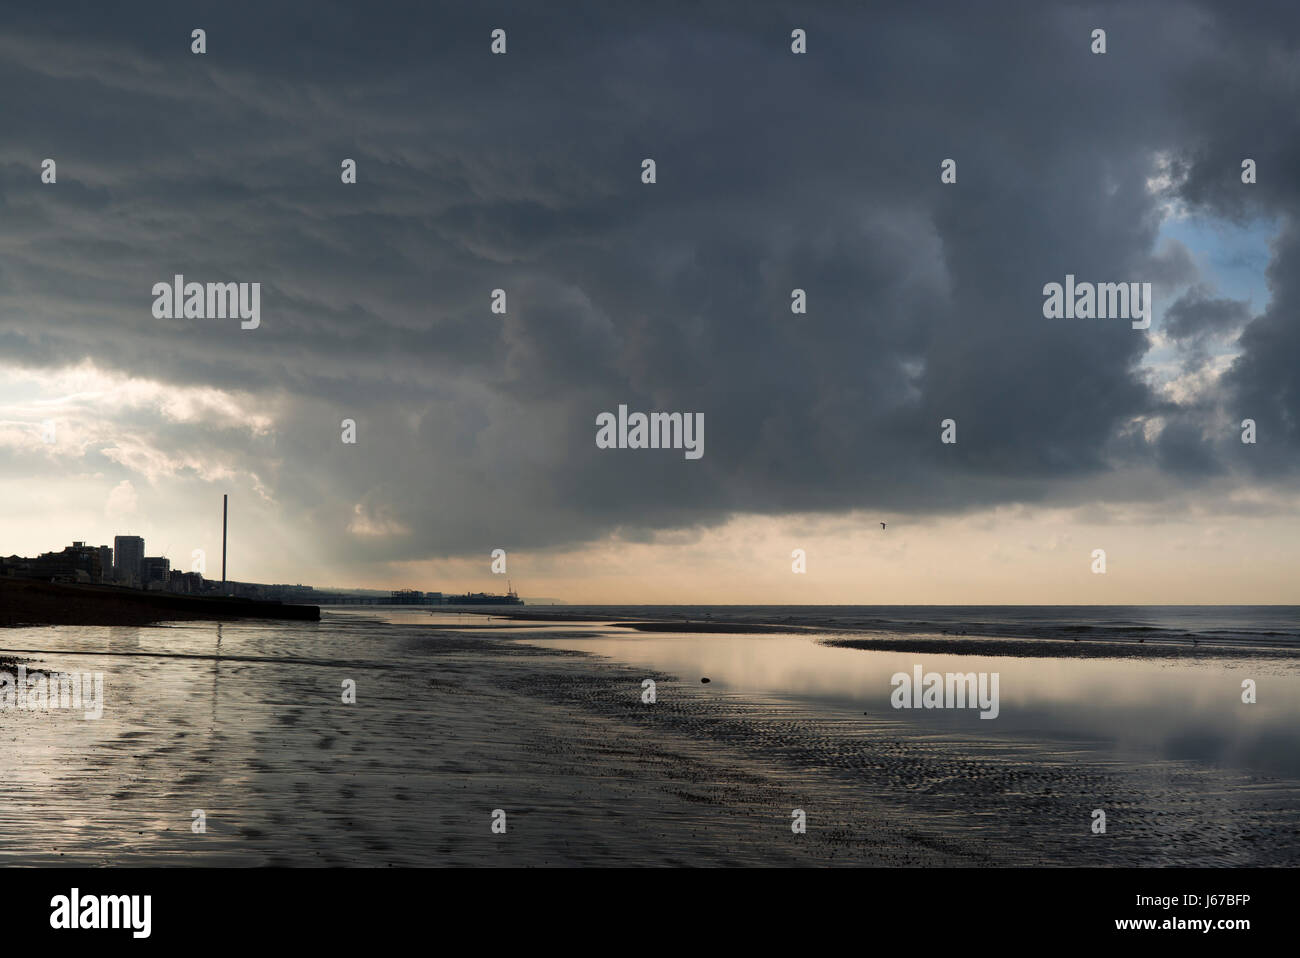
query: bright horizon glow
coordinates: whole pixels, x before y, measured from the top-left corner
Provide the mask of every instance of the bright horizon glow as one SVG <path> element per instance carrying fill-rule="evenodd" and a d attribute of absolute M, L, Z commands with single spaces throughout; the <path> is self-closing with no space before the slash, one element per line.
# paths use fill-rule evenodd
<path fill-rule="evenodd" d="M 56 551 L 76 540 L 111 545 L 116 535 L 142 535 L 149 555 L 166 554 L 177 568 L 190 569 L 192 549 L 206 551 L 208 578 L 219 578 L 221 494 L 231 493 L 229 573 L 231 580 L 347 588 L 504 592 L 508 578 L 520 593 L 576 604 L 1111 605 L 1247 605 L 1300 603 L 1293 571 L 1300 563 L 1300 497 L 1231 487 L 1164 503 L 1062 506 L 1002 506 L 958 516 L 880 516 L 863 512 L 736 517 L 713 527 L 662 532 L 642 542 L 612 537 L 564 550 L 508 550 L 508 575 L 491 574 L 489 545 L 480 556 L 360 564 L 313 552 L 295 530 L 299 522 L 247 456 L 226 458 L 204 450 L 202 440 L 168 452 L 168 430 L 266 445 L 263 455 L 275 451 L 277 403 L 208 388 L 187 388 L 109 373 L 86 363 L 48 372 L 4 367 L 0 400 L 0 447 L 39 468 L 40 478 L 0 477 L 0 507 L 6 555 Z M 348 535 L 383 542 L 407 535 L 400 525 L 374 521 L 357 505 L 346 521 Z M 1091 573 L 1093 548 L 1107 551 L 1107 574 Z M 793 549 L 807 552 L 807 573 L 791 572 Z M 55 419 L 57 442 L 43 443 L 40 423 Z"/>

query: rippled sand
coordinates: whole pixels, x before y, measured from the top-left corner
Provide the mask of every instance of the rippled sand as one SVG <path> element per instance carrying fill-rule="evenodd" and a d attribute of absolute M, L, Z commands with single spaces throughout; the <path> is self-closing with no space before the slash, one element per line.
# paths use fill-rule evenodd
<path fill-rule="evenodd" d="M 104 672 L 107 706 L 98 722 L 65 712 L 0 712 L 0 861 L 9 865 L 475 865 L 856 864 L 889 865 L 1298 864 L 1295 784 L 1167 762 L 1138 767 L 1096 761 L 1090 754 L 919 733 L 903 723 L 748 698 L 697 681 L 627 668 L 587 654 L 536 648 L 515 637 L 369 622 L 358 614 L 328 614 L 322 623 L 186 624 L 168 628 L 42 628 L 0 632 L 0 656 L 17 656 L 33 668 Z M 1088 814 L 1100 799 L 1110 811 L 1107 835 L 1091 835 Z M 791 834 L 791 810 L 807 812 L 808 834 Z M 657 704 L 643 705 L 641 681 L 658 680 Z M 340 702 L 344 679 L 357 682 L 357 704 Z M 491 833 L 493 809 L 506 811 L 507 834 Z M 206 812 L 206 834 L 190 831 L 194 809 Z"/>

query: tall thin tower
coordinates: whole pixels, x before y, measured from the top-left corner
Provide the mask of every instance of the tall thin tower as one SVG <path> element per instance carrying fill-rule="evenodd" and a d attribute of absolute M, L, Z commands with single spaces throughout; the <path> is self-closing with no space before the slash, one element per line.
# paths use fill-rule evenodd
<path fill-rule="evenodd" d="M 227 588 L 226 569 L 227 537 L 228 499 L 228 494 L 223 494 L 223 528 L 222 551 L 222 592 L 225 593 Z"/>

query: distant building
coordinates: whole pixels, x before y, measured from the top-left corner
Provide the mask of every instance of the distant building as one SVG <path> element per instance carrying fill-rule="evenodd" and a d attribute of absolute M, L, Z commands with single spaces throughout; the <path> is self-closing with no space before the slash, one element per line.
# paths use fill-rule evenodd
<path fill-rule="evenodd" d="M 139 586 L 142 582 L 141 565 L 144 559 L 144 541 L 142 537 L 134 536 L 116 536 L 114 542 L 114 571 L 116 579 L 126 584 Z"/>
<path fill-rule="evenodd" d="M 112 548 L 106 545 L 100 545 L 97 549 L 100 559 L 100 565 L 102 572 L 102 576 L 100 581 L 111 581 L 113 578 L 113 552 Z"/>
<path fill-rule="evenodd" d="M 140 581 L 143 588 L 150 589 L 165 589 L 170 577 L 170 560 L 165 557 L 143 557 L 140 564 Z"/>
<path fill-rule="evenodd" d="M 28 574 L 33 577 L 51 581 L 96 583 L 102 581 L 103 574 L 98 547 L 88 547 L 83 541 L 77 541 L 60 552 L 43 553 L 34 560 L 28 560 Z"/>
<path fill-rule="evenodd" d="M 169 591 L 187 594 L 199 594 L 206 591 L 206 581 L 200 572 L 189 572 L 171 571 L 168 586 Z"/>
<path fill-rule="evenodd" d="M 6 576 L 17 577 L 31 577 L 34 573 L 34 560 L 24 557 L 20 557 L 15 554 L 7 557 L 0 557 L 0 573 Z"/>
<path fill-rule="evenodd" d="M 313 587 L 300 584 L 293 585 L 287 584 L 275 584 L 266 586 L 263 590 L 263 597 L 269 599 L 292 603 L 306 601 L 315 597 L 315 591 Z"/>

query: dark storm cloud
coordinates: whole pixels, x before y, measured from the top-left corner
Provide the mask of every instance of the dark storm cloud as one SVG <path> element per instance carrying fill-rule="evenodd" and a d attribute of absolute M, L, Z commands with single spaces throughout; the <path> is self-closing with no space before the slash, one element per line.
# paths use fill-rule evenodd
<path fill-rule="evenodd" d="M 1164 328 L 1170 337 L 1183 340 L 1227 332 L 1244 323 L 1251 317 L 1248 302 L 1213 296 L 1204 286 L 1193 286 L 1169 307 L 1165 317 Z"/>
<path fill-rule="evenodd" d="M 1285 470 L 1299 452 L 1295 232 L 1276 251 L 1271 309 L 1247 324 L 1221 399 L 1284 441 L 1245 466 L 1231 461 L 1222 402 L 1179 409 L 1154 391 L 1141 366 L 1150 340 L 1123 320 L 1044 320 L 1042 286 L 1072 273 L 1087 282 L 1151 281 L 1167 303 L 1199 278 L 1186 249 L 1156 242 L 1169 195 L 1228 219 L 1296 216 L 1296 19 L 1285 7 L 1268 8 L 1268 27 L 1238 11 L 1189 3 L 1055 7 L 1041 4 L 725 5 L 618 4 L 568 14 L 547 6 L 223 4 L 193 12 L 168 5 L 19 14 L 0 46 L 6 138 L 0 153 L 0 350 L 6 360 L 50 367 L 82 359 L 177 384 L 207 384 L 277 397 L 274 455 L 228 432 L 222 452 L 258 471 L 327 551 L 386 559 L 562 544 L 719 520 L 733 513 L 873 508 L 923 513 L 1079 494 L 1081 480 L 1157 465 L 1172 483 L 1194 484 L 1225 469 Z M 152 318 L 150 286 L 179 272 L 191 280 L 263 282 L 262 328 Z M 602 452 L 594 444 L 596 414 L 618 407 L 705 413 L 705 457 L 691 463 L 675 452 Z M 1249 317 L 1213 296 L 1171 308 L 1166 331 L 1177 337 Z M 357 507 L 398 533 L 359 537 L 347 531 Z M 1147 189 L 1163 155 L 1172 184 L 1165 197 Z M 1134 421 L 1164 416 L 1167 434 L 1149 442 Z M 42 157 L 59 159 L 58 187 L 38 184 Z M 1240 185 L 1242 156 L 1260 161 L 1260 184 Z M 508 29 L 509 55 L 489 56 L 488 33 Z M 809 30 L 809 55 L 789 53 L 790 28 Z M 208 55 L 188 53 L 190 29 L 208 30 Z M 342 157 L 358 159 L 358 185 L 339 184 Z M 359 445 L 338 442 L 343 417 L 358 420 Z M 808 316 L 790 314 L 793 287 L 808 290 Z M 508 291 L 508 315 L 488 312 L 491 289 Z M 938 182 L 943 158 L 958 160 L 958 185 Z M 1089 33 L 1106 27 L 1109 53 L 1090 54 Z M 656 158 L 659 183 L 640 184 L 641 159 Z M 944 418 L 958 421 L 958 445 L 938 443 Z"/>
<path fill-rule="evenodd" d="M 1270 299 L 1266 309 L 1244 325 L 1238 344 L 1240 352 L 1224 376 L 1218 403 L 1223 412 L 1215 435 L 1222 438 L 1222 461 L 1269 479 L 1286 480 L 1300 463 L 1300 385 L 1295 358 L 1300 352 L 1300 246 L 1296 232 L 1300 206 L 1300 117 L 1295 109 L 1300 57 L 1300 21 L 1293 6 L 1268 4 L 1230 12 L 1204 22 L 1197 32 L 1199 56 L 1176 67 L 1169 82 L 1186 144 L 1176 159 L 1176 195 L 1194 210 L 1229 221 L 1277 220 L 1280 225 L 1267 272 Z M 1245 446 L 1238 441 L 1241 419 L 1255 419 L 1259 435 L 1257 445 Z M 1223 302 L 1199 317 L 1210 320 L 1217 309 L 1225 322 L 1241 322 L 1241 309 Z M 1249 158 L 1256 162 L 1258 183 L 1245 187 L 1241 182 L 1242 160 Z M 1179 325 L 1187 329 L 1186 313 Z"/>
<path fill-rule="evenodd" d="M 1271 299 L 1269 308 L 1246 328 L 1241 337 L 1242 352 L 1224 378 L 1229 392 L 1226 400 L 1237 417 L 1256 419 L 1260 435 L 1256 456 L 1249 464 L 1264 476 L 1294 473 L 1300 454 L 1300 378 L 1297 374 L 1297 359 L 1300 355 L 1300 240 L 1293 219 L 1278 242 L 1268 272 Z"/>

